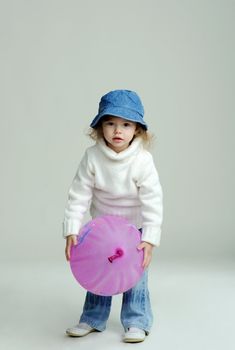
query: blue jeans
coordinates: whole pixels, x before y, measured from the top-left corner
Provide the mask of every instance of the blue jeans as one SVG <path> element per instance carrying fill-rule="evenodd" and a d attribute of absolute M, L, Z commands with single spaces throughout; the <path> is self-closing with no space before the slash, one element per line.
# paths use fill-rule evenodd
<path fill-rule="evenodd" d="M 152 325 L 153 319 L 147 283 L 148 277 L 147 271 L 146 270 L 140 280 L 135 287 L 123 293 L 121 313 L 121 322 L 126 332 L 129 327 L 136 327 L 145 330 L 146 334 L 148 334 Z M 88 324 L 99 331 L 103 331 L 106 327 L 106 324 L 110 313 L 112 298 L 111 296 L 102 296 L 96 295 L 90 292 L 87 292 L 82 314 L 79 322 L 84 322 Z"/>

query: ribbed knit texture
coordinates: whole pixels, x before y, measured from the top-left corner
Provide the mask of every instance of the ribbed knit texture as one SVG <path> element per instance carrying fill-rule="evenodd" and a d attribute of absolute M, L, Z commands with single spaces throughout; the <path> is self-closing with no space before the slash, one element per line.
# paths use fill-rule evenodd
<path fill-rule="evenodd" d="M 163 209 L 162 202 L 162 190 L 158 174 L 151 155 L 148 151 L 144 149 L 141 138 L 136 138 L 127 149 L 119 153 L 117 153 L 107 146 L 104 140 L 100 140 L 93 146 L 87 149 L 82 159 L 69 190 L 68 201 L 65 211 L 65 216 L 63 224 L 63 233 L 64 237 L 70 234 L 78 234 L 82 224 L 82 220 L 85 213 L 89 207 L 92 218 L 101 215 L 117 215 L 125 217 L 139 228 L 142 228 L 142 240 L 157 246 L 160 244 Z"/>

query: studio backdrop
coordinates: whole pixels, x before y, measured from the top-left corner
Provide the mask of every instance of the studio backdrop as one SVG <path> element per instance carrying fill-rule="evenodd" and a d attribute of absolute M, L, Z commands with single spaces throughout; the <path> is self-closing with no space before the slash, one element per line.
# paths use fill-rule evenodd
<path fill-rule="evenodd" d="M 1 91 L 0 118 L 1 185 L 0 256 L 2 261 L 26 261 L 63 260 L 64 241 L 62 237 L 62 224 L 68 189 L 72 181 L 85 148 L 93 143 L 87 135 L 88 125 L 96 114 L 100 97 L 108 91 L 115 89 L 134 89 L 142 98 L 145 108 L 145 117 L 155 138 L 151 149 L 160 178 L 164 195 L 164 219 L 161 245 L 158 253 L 164 259 L 209 257 L 217 259 L 221 257 L 232 258 L 234 254 L 234 139 L 234 31 L 234 1 L 191 1 L 111 0 L 90 1 L 60 0 L 24 1 L 0 1 L 1 71 L 0 87 Z M 88 214 L 83 221 L 90 219 Z"/>

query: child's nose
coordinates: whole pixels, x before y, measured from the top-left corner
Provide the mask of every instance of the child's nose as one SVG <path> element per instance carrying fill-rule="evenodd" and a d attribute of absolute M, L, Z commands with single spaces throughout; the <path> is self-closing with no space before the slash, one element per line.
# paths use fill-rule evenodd
<path fill-rule="evenodd" d="M 120 133 L 121 131 L 121 127 L 117 125 L 115 128 L 115 133 Z"/>

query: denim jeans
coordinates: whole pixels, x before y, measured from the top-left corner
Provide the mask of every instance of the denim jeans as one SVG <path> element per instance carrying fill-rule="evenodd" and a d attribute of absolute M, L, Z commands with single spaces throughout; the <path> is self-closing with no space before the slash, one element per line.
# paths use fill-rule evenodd
<path fill-rule="evenodd" d="M 123 293 L 121 313 L 121 322 L 125 330 L 130 327 L 136 327 L 145 330 L 146 334 L 148 334 L 152 325 L 153 319 L 147 282 L 148 278 L 148 274 L 146 270 L 136 286 L 129 290 Z M 106 328 L 106 324 L 110 313 L 112 298 L 111 296 L 102 296 L 96 295 L 90 292 L 87 292 L 82 314 L 79 322 L 84 322 L 88 324 L 92 327 L 100 331 L 102 331 Z"/>

